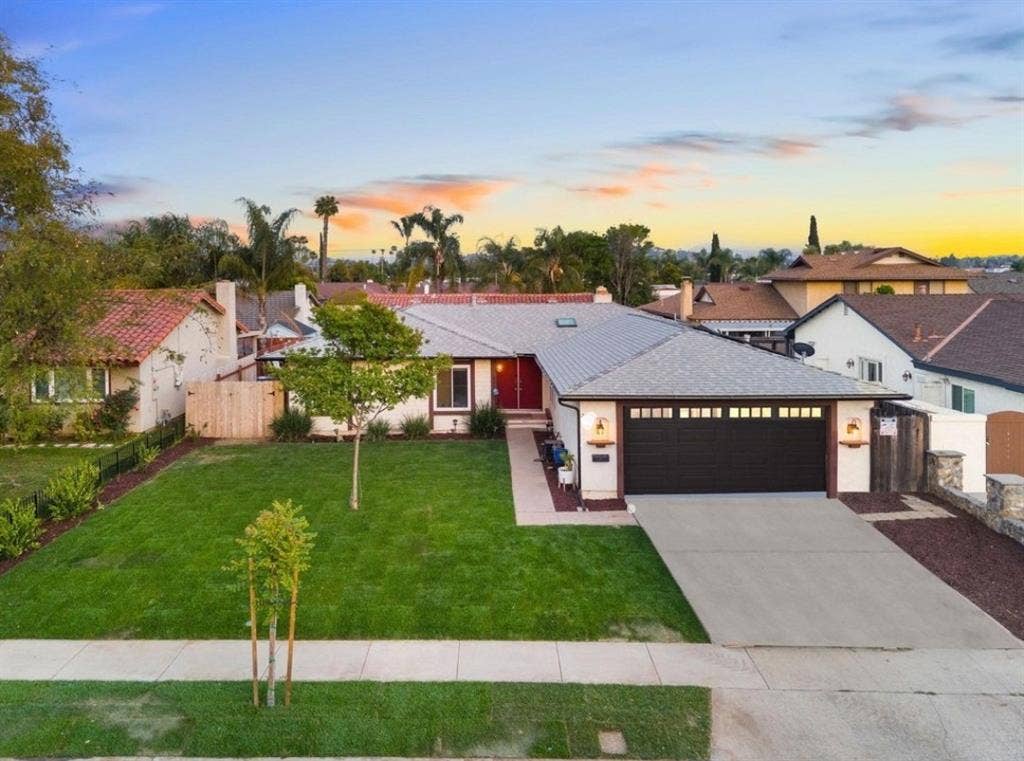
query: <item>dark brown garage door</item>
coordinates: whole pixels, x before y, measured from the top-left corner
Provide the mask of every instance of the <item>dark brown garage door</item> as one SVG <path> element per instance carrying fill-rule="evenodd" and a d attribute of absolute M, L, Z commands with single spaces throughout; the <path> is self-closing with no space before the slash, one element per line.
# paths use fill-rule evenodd
<path fill-rule="evenodd" d="M 628 404 L 623 406 L 625 493 L 711 493 L 805 491 L 824 491 L 826 487 L 826 432 L 824 407 L 763 402 L 736 404 Z"/>

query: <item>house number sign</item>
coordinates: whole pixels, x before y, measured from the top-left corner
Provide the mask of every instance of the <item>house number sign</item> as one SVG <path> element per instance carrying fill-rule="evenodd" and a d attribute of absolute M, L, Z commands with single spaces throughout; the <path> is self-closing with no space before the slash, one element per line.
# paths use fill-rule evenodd
<path fill-rule="evenodd" d="M 888 437 L 897 437 L 897 417 L 879 417 L 879 436 Z"/>

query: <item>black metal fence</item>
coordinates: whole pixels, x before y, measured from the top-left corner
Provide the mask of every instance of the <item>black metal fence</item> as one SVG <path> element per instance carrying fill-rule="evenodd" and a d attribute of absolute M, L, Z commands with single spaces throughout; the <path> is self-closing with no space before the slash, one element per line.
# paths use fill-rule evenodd
<path fill-rule="evenodd" d="M 140 435 L 136 438 L 108 452 L 103 453 L 94 460 L 99 470 L 99 485 L 104 484 L 117 476 L 135 469 L 140 463 L 140 453 L 143 448 L 155 448 L 160 451 L 168 448 L 183 438 L 185 434 L 185 416 L 181 415 Z M 49 507 L 50 501 L 44 490 L 37 490 L 25 499 L 34 503 L 35 514 L 44 520 L 49 518 Z"/>

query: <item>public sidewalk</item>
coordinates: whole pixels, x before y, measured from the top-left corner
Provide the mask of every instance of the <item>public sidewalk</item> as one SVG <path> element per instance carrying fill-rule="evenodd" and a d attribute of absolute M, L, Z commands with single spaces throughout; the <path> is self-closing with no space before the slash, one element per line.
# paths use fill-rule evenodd
<path fill-rule="evenodd" d="M 517 525 L 591 525 L 610 526 L 637 525 L 633 515 L 623 511 L 567 512 L 556 512 L 538 454 L 532 428 L 509 428 L 506 432 L 515 513 Z"/>
<path fill-rule="evenodd" d="M 346 641 L 299 641 L 296 645 L 294 678 L 300 681 L 464 681 L 686 685 L 766 691 L 928 692 L 947 694 L 1020 695 L 1024 690 L 1024 650 L 896 650 L 829 648 L 732 648 L 709 644 L 610 642 L 398 640 Z M 0 640 L 0 680 L 231 681 L 250 679 L 250 643 L 245 640 L 190 641 L 186 640 Z M 286 643 L 278 648 L 279 671 L 284 672 Z M 259 642 L 261 665 L 266 663 L 266 641 Z"/>

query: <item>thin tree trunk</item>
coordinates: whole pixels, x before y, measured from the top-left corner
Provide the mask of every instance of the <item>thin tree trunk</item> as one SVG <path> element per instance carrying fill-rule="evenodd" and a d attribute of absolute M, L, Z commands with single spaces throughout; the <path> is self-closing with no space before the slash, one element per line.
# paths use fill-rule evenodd
<path fill-rule="evenodd" d="M 259 677 L 258 654 L 257 615 L 255 582 L 254 561 L 250 556 L 248 563 L 250 619 L 251 641 L 253 706 L 259 707 Z"/>
<path fill-rule="evenodd" d="M 294 653 L 296 621 L 299 572 L 297 568 L 293 570 L 292 581 L 292 588 L 289 618 L 288 647 L 287 655 L 285 705 L 290 706 L 292 690 L 292 680 Z"/>
<path fill-rule="evenodd" d="M 269 629 L 269 650 L 267 680 L 267 694 L 266 703 L 268 707 L 273 707 L 276 705 L 275 694 L 275 677 L 276 655 L 277 629 L 277 613 L 275 612 L 270 620 Z"/>
<path fill-rule="evenodd" d="M 352 481 L 352 488 L 350 498 L 350 508 L 353 510 L 358 510 L 359 506 L 359 461 L 362 426 L 360 425 L 356 430 L 354 442 Z"/>
<path fill-rule="evenodd" d="M 323 225 L 323 233 L 321 243 L 319 274 L 320 282 L 325 282 L 326 272 L 326 265 L 328 241 L 328 227 L 329 217 L 325 215 Z"/>

